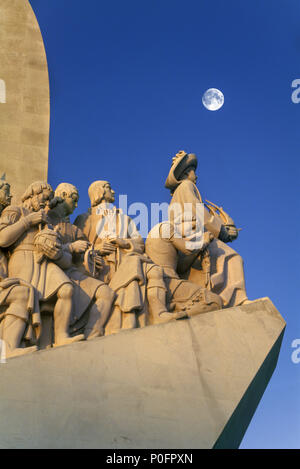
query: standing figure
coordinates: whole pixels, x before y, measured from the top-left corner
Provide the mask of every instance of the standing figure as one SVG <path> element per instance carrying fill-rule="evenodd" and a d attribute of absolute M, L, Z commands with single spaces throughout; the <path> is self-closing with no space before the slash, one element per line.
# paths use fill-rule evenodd
<path fill-rule="evenodd" d="M 71 184 L 66 183 L 62 183 L 55 189 L 55 195 L 57 202 L 56 206 L 48 213 L 49 222 L 60 235 L 64 246 L 68 249 L 72 256 L 72 265 L 64 271 L 72 281 L 74 289 L 73 300 L 73 307 L 70 325 L 71 333 L 80 331 L 84 331 L 85 339 L 89 340 L 104 335 L 104 328 L 110 316 L 115 295 L 112 289 L 102 281 L 93 277 L 102 267 L 102 259 L 89 249 L 90 244 L 85 236 L 79 228 L 70 223 L 69 217 L 73 212 L 77 206 L 79 196 L 77 188 Z M 89 264 L 95 263 L 92 268 Z"/>
<path fill-rule="evenodd" d="M 116 332 L 121 329 L 127 329 L 144 326 L 148 323 L 147 302 L 151 312 L 155 311 L 159 314 L 166 313 L 165 293 L 166 289 L 163 279 L 163 273 L 162 268 L 154 264 L 149 257 L 144 254 L 144 242 L 131 218 L 126 215 L 119 209 L 112 205 L 115 200 L 115 193 L 112 189 L 110 183 L 106 181 L 94 181 L 89 188 L 89 195 L 91 202 L 91 207 L 90 211 L 76 218 L 75 223 L 83 232 L 92 245 L 104 258 L 105 266 L 100 273 L 101 277 L 117 294 L 114 310 L 111 318 L 108 323 L 106 333 Z"/>
<path fill-rule="evenodd" d="M 224 223 L 220 217 L 208 206 L 209 210 L 204 207 L 204 224 L 205 230 L 211 232 L 215 238 L 209 245 L 207 249 L 209 256 L 206 256 L 204 263 L 202 257 L 198 258 L 186 269 L 185 276 L 189 278 L 192 282 L 205 286 L 222 298 L 224 308 L 225 307 L 237 306 L 249 301 L 246 294 L 245 285 L 243 263 L 241 256 L 225 243 L 231 242 L 238 237 L 238 231 L 232 220 L 228 223 Z M 179 151 L 175 156 L 168 176 L 166 180 L 165 187 L 170 189 L 172 197 L 170 204 L 170 211 L 174 205 L 181 207 L 183 216 L 193 222 L 197 222 L 197 207 L 203 204 L 202 199 L 196 185 L 197 177 L 195 173 L 197 166 L 197 158 L 195 154 L 188 154 L 183 151 Z"/>
<path fill-rule="evenodd" d="M 70 338 L 68 330 L 72 309 L 72 300 L 73 288 L 72 283 L 62 269 L 71 264 L 71 255 L 63 247 L 59 239 L 59 235 L 53 230 L 47 228 L 47 216 L 46 209 L 54 195 L 51 186 L 45 182 L 35 182 L 30 185 L 22 197 L 22 206 L 9 206 L 3 211 L 0 224 L 0 247 L 5 248 L 9 255 L 8 266 L 8 276 L 24 280 L 33 286 L 37 292 L 40 307 L 42 312 L 53 312 L 54 324 L 54 346 L 58 346 L 84 339 L 83 335 Z M 39 306 L 35 303 L 36 312 Z"/>

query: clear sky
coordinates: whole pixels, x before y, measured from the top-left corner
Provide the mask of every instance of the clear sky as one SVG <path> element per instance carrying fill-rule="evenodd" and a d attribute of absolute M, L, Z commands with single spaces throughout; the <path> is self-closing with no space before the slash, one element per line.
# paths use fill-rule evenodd
<path fill-rule="evenodd" d="M 204 197 L 224 207 L 242 229 L 239 238 L 231 245 L 244 257 L 247 291 L 250 299 L 269 296 L 287 322 L 287 326 L 278 365 L 244 438 L 240 448 L 300 448 L 300 365 L 292 362 L 292 341 L 300 336 L 299 285 L 299 192 L 300 104 L 292 102 L 292 81 L 300 77 L 300 4 L 298 0 L 184 0 L 30 0 L 44 37 L 50 75 L 51 115 L 49 181 L 54 187 L 60 182 L 71 182 L 79 188 L 80 200 L 75 216 L 85 211 L 89 205 L 87 189 L 91 182 L 97 179 L 109 180 L 117 194 L 128 194 L 128 202 L 169 202 L 169 192 L 163 187 L 173 155 L 181 149 L 198 154 L 198 188 Z M 220 89 L 225 95 L 225 104 L 218 112 L 207 111 L 200 101 L 205 90 L 212 87 Z"/>

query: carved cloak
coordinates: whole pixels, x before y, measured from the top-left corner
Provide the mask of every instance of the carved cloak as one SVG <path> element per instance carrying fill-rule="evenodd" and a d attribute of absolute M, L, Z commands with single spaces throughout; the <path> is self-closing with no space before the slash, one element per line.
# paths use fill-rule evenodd
<path fill-rule="evenodd" d="M 210 277 L 210 285 L 211 291 L 221 296 L 224 307 L 237 306 L 247 299 L 244 276 L 243 261 L 240 255 L 230 247 L 218 238 L 222 223 L 219 218 L 214 216 L 204 207 L 204 224 L 205 230 L 212 232 L 215 238 L 208 247 L 210 255 L 211 264 Z M 185 179 L 176 187 L 170 205 L 170 209 L 174 203 L 178 203 L 184 211 L 184 204 L 191 204 L 187 207 L 191 207 L 194 219 L 196 219 L 196 204 L 202 203 L 202 199 L 196 186 L 192 181 Z M 202 268 L 199 260 L 196 260 L 190 270 L 188 275 L 188 279 L 203 286 L 201 272 Z"/>

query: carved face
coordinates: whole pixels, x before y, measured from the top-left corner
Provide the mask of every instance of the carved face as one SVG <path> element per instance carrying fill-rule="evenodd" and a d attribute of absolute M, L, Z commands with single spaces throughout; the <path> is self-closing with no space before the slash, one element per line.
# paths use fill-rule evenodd
<path fill-rule="evenodd" d="M 112 189 L 109 183 L 106 183 L 104 187 L 104 192 L 103 199 L 108 203 L 113 203 L 115 200 L 115 191 L 113 190 Z"/>
<path fill-rule="evenodd" d="M 68 194 L 64 193 L 63 197 L 64 201 L 64 207 L 66 215 L 67 216 L 72 214 L 76 208 L 78 204 L 79 196 L 78 192 L 74 192 L 70 194 Z"/>
<path fill-rule="evenodd" d="M 187 179 L 191 181 L 195 184 L 196 184 L 197 178 L 194 167 L 193 169 L 192 167 L 188 168 L 187 168 L 184 173 L 183 179 Z"/>
<path fill-rule="evenodd" d="M 12 197 L 10 194 L 10 186 L 8 183 L 4 183 L 0 190 L 0 203 L 2 206 L 3 207 L 10 205 Z"/>
<path fill-rule="evenodd" d="M 48 189 L 44 189 L 41 193 L 33 195 L 31 199 L 31 207 L 33 211 L 38 211 L 44 208 L 48 205 L 48 202 L 52 199 L 54 195 L 53 191 L 52 191 Z"/>

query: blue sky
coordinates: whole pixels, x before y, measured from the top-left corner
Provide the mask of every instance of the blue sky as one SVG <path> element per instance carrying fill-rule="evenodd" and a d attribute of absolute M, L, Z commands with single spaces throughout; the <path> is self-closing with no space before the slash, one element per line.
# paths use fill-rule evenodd
<path fill-rule="evenodd" d="M 172 156 L 181 149 L 198 154 L 198 188 L 204 197 L 224 207 L 242 229 L 239 239 L 232 245 L 244 258 L 247 290 L 250 299 L 269 296 L 288 324 L 277 368 L 243 440 L 241 448 L 300 448 L 300 366 L 291 362 L 291 341 L 300 337 L 299 286 L 299 191 L 300 105 L 291 101 L 291 82 L 300 76 L 300 3 L 295 0 L 210 1 L 206 0 L 109 0 L 30 0 L 40 25 L 45 44 L 50 75 L 51 115 L 49 181 L 54 187 L 60 182 L 71 182 L 80 189 L 80 201 L 75 216 L 85 211 L 89 205 L 87 188 L 94 179 L 108 179 L 118 194 L 128 194 L 128 202 L 169 202 L 169 193 L 164 187 Z M 212 86 L 224 92 L 225 104 L 219 111 L 211 112 L 204 108 L 201 101 L 204 91 Z"/>

